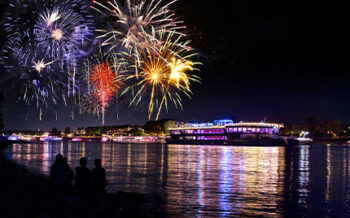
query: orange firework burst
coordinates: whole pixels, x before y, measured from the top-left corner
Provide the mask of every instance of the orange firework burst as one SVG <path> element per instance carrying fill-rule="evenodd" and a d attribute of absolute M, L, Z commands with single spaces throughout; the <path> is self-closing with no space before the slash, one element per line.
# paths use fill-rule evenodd
<path fill-rule="evenodd" d="M 188 45 L 189 41 L 181 42 L 182 36 L 174 37 L 174 33 L 161 32 L 157 34 L 153 32 L 148 44 L 142 49 L 139 56 L 140 60 L 140 65 L 132 66 L 140 72 L 126 77 L 126 80 L 134 79 L 137 83 L 124 89 L 123 94 L 135 87 L 137 91 L 136 94 L 130 103 L 139 103 L 146 92 L 150 93 L 148 113 L 148 118 L 150 119 L 155 108 L 157 108 L 155 119 L 158 119 L 163 106 L 163 104 L 167 110 L 168 102 L 172 102 L 176 108 L 182 106 L 180 93 L 184 94 L 189 97 L 192 92 L 190 88 L 192 82 L 200 82 L 200 78 L 196 75 L 187 71 L 199 70 L 194 66 L 202 63 L 189 61 L 191 58 L 196 55 Z M 131 61 L 138 57 L 131 56 Z"/>
<path fill-rule="evenodd" d="M 115 70 L 111 67 L 107 61 L 104 61 L 100 64 L 95 65 L 91 68 L 89 82 L 91 83 L 94 89 L 102 109 L 102 125 L 104 125 L 104 113 L 107 106 L 111 98 L 116 92 L 118 90 L 121 88 L 122 84 L 120 81 L 116 80 L 116 74 Z"/>

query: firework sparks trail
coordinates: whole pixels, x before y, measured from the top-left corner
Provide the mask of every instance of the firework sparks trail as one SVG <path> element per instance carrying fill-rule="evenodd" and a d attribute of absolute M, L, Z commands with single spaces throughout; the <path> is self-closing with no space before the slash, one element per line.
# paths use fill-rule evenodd
<path fill-rule="evenodd" d="M 187 73 L 188 70 L 199 70 L 193 66 L 200 64 L 199 62 L 193 62 L 188 60 L 196 55 L 188 45 L 190 41 L 181 42 L 182 35 L 174 38 L 175 34 L 171 32 L 170 33 L 162 32 L 158 34 L 153 31 L 152 38 L 158 40 L 150 40 L 150 45 L 140 52 L 140 56 L 141 64 L 133 66 L 139 70 L 139 75 L 133 74 L 126 77 L 126 80 L 136 80 L 136 84 L 125 88 L 122 94 L 124 94 L 134 88 L 138 89 L 130 104 L 134 103 L 139 104 L 147 91 L 150 90 L 149 106 L 148 111 L 148 118 L 151 119 L 153 111 L 156 107 L 158 109 L 155 119 L 158 119 L 163 106 L 168 107 L 168 101 L 173 102 L 176 108 L 182 107 L 180 92 L 189 97 L 191 93 L 190 86 L 192 82 L 200 82 L 200 78 L 196 75 Z M 136 59 L 132 55 L 130 59 Z"/>

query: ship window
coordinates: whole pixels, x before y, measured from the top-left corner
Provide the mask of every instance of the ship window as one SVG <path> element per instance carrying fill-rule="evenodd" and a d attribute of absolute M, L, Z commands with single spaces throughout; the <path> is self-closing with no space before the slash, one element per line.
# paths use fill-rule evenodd
<path fill-rule="evenodd" d="M 199 136 L 198 135 L 197 140 L 227 140 L 227 137 L 225 136 Z"/>
<path fill-rule="evenodd" d="M 185 139 L 190 140 L 195 140 L 197 138 L 194 136 L 185 136 Z"/>
<path fill-rule="evenodd" d="M 177 135 L 181 134 L 180 131 L 181 130 L 175 130 L 170 132 L 172 133 L 170 134 Z"/>
<path fill-rule="evenodd" d="M 193 132 L 193 130 L 184 130 L 184 133 L 188 134 L 192 134 Z"/>

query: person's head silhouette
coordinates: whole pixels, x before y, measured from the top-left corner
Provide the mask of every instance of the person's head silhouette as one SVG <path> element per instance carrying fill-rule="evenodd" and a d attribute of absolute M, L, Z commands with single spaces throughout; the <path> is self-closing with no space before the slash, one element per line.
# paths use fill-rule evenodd
<path fill-rule="evenodd" d="M 63 157 L 61 153 L 58 153 L 56 156 L 56 160 L 64 159 L 63 158 Z"/>
<path fill-rule="evenodd" d="M 87 163 L 87 158 L 86 157 L 82 157 L 80 160 L 80 164 L 82 167 L 86 167 Z"/>
<path fill-rule="evenodd" d="M 96 168 L 101 168 L 101 159 L 95 159 L 95 164 Z"/>
<path fill-rule="evenodd" d="M 61 153 L 59 153 L 56 155 L 56 159 L 55 162 L 59 164 L 62 164 L 63 162 L 63 157 Z"/>

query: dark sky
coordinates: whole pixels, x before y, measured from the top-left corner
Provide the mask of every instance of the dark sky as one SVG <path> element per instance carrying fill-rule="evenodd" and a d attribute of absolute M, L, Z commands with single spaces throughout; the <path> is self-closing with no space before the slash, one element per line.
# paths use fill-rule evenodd
<path fill-rule="evenodd" d="M 201 59 L 204 64 L 201 69 L 202 84 L 193 86 L 194 95 L 191 100 L 184 99 L 184 109 L 177 111 L 171 108 L 168 113 L 163 112 L 160 118 L 172 118 L 180 120 L 191 120 L 195 119 L 210 121 L 215 119 L 235 117 L 240 120 L 253 121 L 259 121 L 267 117 L 267 121 L 292 122 L 300 122 L 311 115 L 320 120 L 337 117 L 344 122 L 350 122 L 350 96 L 349 77 L 350 67 L 349 63 L 350 17 L 346 6 L 338 3 L 305 1 L 259 1 L 237 0 L 233 1 L 181 0 L 177 5 L 177 14 L 183 18 L 189 30 L 193 45 L 201 55 Z M 59 118 L 57 122 L 52 112 L 44 112 L 43 121 L 38 121 L 38 111 L 32 110 L 26 122 L 26 112 L 21 104 L 8 103 L 5 107 L 5 124 L 7 129 L 38 129 L 50 129 L 54 127 L 63 128 L 68 125 L 74 128 L 80 126 L 99 125 L 100 121 L 92 116 L 75 116 L 75 120 L 71 120 L 65 109 L 59 110 Z M 125 103 L 119 107 L 119 120 L 116 119 L 116 110 L 108 114 L 106 124 L 142 124 L 147 121 L 147 108 L 146 103 L 136 108 L 129 108 Z"/>

